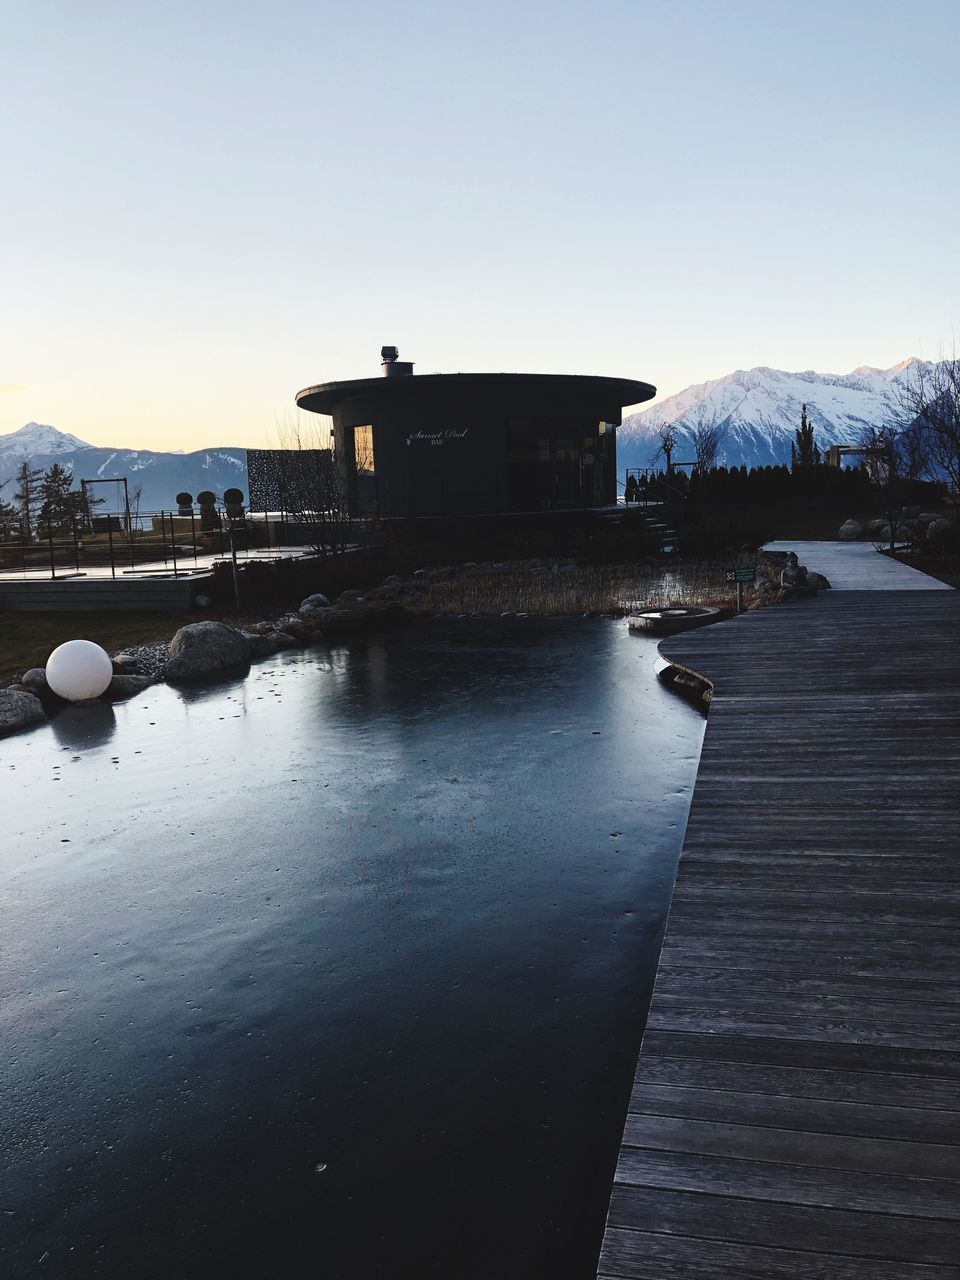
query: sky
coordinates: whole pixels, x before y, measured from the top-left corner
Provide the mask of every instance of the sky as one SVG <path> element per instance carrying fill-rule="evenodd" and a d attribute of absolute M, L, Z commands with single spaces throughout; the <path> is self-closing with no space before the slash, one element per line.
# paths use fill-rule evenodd
<path fill-rule="evenodd" d="M 754 365 L 844 373 L 863 363 L 885 368 L 913 354 L 930 358 L 955 346 L 960 278 L 959 7 L 954 0 L 632 0 L 435 2 L 183 0 L 0 0 L 0 435 L 36 419 L 96 444 L 158 449 L 274 445 L 301 386 L 379 374 L 379 347 L 393 343 L 419 372 L 512 371 L 599 374 L 642 379 L 668 393 Z"/>

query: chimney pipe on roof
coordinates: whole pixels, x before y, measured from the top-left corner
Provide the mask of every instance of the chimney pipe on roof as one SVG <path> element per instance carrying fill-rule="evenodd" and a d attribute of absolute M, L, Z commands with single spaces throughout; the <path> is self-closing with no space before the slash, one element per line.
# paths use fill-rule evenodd
<path fill-rule="evenodd" d="M 382 346 L 381 351 L 382 370 L 384 376 L 389 378 L 408 377 L 413 376 L 413 362 L 399 362 L 398 357 L 398 348 L 394 346 Z"/>

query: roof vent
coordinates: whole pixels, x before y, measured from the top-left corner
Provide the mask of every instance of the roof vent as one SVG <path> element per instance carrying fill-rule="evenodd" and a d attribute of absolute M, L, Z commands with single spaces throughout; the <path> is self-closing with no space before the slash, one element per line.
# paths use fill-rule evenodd
<path fill-rule="evenodd" d="M 408 377 L 413 375 L 413 362 L 400 362 L 398 358 L 399 352 L 397 346 L 382 346 L 381 353 L 382 369 L 384 376 L 389 378 Z"/>

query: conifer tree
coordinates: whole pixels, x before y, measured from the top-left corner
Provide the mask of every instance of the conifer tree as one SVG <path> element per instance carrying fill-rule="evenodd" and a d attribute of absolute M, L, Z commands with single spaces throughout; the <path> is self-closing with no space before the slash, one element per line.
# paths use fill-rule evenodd
<path fill-rule="evenodd" d="M 19 514 L 16 508 L 4 499 L 0 492 L 0 542 L 11 540 L 18 535 Z M 5 484 L 0 484 L 1 491 Z"/>
<path fill-rule="evenodd" d="M 17 488 L 14 496 L 20 519 L 24 527 L 24 536 L 29 539 L 31 537 L 39 515 L 42 468 L 30 468 L 29 460 L 24 458 L 15 476 Z"/>
<path fill-rule="evenodd" d="M 807 405 L 803 403 L 802 407 L 800 428 L 795 432 L 795 442 L 791 444 L 791 470 L 819 465 L 821 461 L 821 453 L 815 441 L 813 427 L 808 418 L 807 411 Z"/>
<path fill-rule="evenodd" d="M 42 477 L 39 494 L 41 505 L 39 516 L 41 528 L 45 531 L 49 529 L 58 534 L 69 534 L 75 525 L 82 520 L 83 508 L 82 493 L 72 488 L 72 475 L 58 463 L 54 463 Z"/>

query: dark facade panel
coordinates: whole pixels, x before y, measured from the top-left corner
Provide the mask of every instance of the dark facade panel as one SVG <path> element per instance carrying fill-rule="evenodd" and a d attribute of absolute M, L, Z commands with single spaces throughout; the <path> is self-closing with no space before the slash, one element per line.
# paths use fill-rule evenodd
<path fill-rule="evenodd" d="M 374 512 L 383 517 L 448 516 L 593 507 L 616 501 L 615 426 L 621 422 L 622 406 L 651 398 L 656 390 L 648 384 L 617 379 L 538 375 L 466 375 L 394 376 L 309 388 L 297 396 L 299 406 L 333 414 L 336 455 L 343 471 L 352 514 Z"/>
<path fill-rule="evenodd" d="M 316 503 L 316 496 L 331 491 L 330 478 L 332 455 L 330 450 L 267 449 L 269 450 L 246 450 L 249 496 L 248 506 L 251 510 L 287 513 L 303 511 Z"/>

